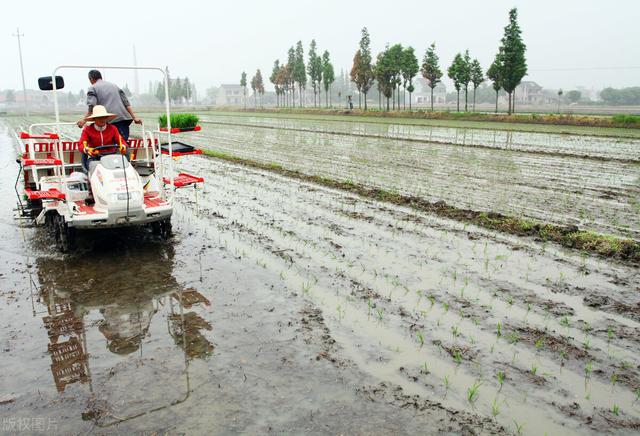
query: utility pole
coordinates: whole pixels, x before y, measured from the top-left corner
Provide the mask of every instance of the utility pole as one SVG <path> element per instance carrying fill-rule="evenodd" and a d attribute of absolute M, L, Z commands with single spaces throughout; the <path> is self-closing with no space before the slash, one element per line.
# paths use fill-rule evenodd
<path fill-rule="evenodd" d="M 27 97 L 25 81 L 24 74 L 23 62 L 22 58 L 21 43 L 20 38 L 25 35 L 20 33 L 19 28 L 17 28 L 17 32 L 13 36 L 17 37 L 18 43 L 20 63 L 22 81 L 23 91 L 23 95 L 25 110 L 25 115 L 29 118 L 29 113 Z"/>
<path fill-rule="evenodd" d="M 140 92 L 139 88 L 139 84 L 138 69 L 134 70 L 134 94 L 137 98 L 138 97 Z M 136 67 L 138 66 L 137 61 L 136 48 L 134 44 L 133 46 L 133 58 L 134 66 Z"/>

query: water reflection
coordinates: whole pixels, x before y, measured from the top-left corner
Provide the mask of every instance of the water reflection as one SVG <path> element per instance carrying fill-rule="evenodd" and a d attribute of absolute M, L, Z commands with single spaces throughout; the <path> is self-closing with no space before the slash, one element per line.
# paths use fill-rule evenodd
<path fill-rule="evenodd" d="M 47 351 L 51 359 L 50 369 L 56 389 L 62 393 L 72 384 L 87 385 L 91 398 L 92 409 L 97 404 L 110 404 L 86 415 L 101 425 L 109 425 L 183 402 L 189 397 L 189 361 L 207 358 L 213 353 L 214 347 L 209 338 L 213 326 L 203 318 L 203 309 L 212 305 L 208 298 L 195 289 L 183 289 L 173 276 L 174 260 L 174 249 L 171 243 L 152 242 L 116 247 L 105 250 L 92 249 L 69 258 L 62 259 L 40 258 L 36 260 L 37 271 L 40 287 L 38 301 L 46 307 L 42 320 L 49 339 Z M 122 398 L 135 395 L 128 385 L 143 383 L 140 389 L 146 397 L 143 405 L 138 399 L 130 405 Z M 173 399 L 167 397 L 166 386 L 174 386 Z M 122 403 L 117 415 L 111 412 L 115 403 Z M 176 359 L 175 353 L 167 353 L 167 349 L 177 350 L 183 356 Z M 90 360 L 97 371 L 92 375 Z"/>

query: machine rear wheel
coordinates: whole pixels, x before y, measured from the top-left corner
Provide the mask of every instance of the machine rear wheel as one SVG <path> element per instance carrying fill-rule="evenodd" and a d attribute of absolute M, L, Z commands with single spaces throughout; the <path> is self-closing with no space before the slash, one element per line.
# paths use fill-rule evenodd
<path fill-rule="evenodd" d="M 55 215 L 53 219 L 54 237 L 55 235 L 56 244 L 59 250 L 64 253 L 71 251 L 75 246 L 75 228 L 68 226 L 63 217 L 59 215 Z"/>
<path fill-rule="evenodd" d="M 164 220 L 158 221 L 151 224 L 152 228 L 153 234 L 159 236 L 163 239 L 167 239 L 171 236 L 172 232 L 172 228 L 170 219 L 166 219 Z"/>

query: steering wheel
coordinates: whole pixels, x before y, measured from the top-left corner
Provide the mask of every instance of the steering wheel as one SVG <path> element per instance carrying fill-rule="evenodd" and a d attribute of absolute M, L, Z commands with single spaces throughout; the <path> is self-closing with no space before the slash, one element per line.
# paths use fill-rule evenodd
<path fill-rule="evenodd" d="M 99 155 L 104 156 L 114 154 L 119 154 L 119 150 L 118 149 L 119 145 L 115 144 L 111 145 L 107 145 L 92 147 L 96 151 L 114 148 L 115 150 L 106 153 L 102 153 Z"/>

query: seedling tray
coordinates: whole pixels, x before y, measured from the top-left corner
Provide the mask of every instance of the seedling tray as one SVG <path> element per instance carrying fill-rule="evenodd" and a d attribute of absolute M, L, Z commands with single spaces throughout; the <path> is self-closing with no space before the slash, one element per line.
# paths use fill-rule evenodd
<path fill-rule="evenodd" d="M 189 155 L 198 154 L 202 154 L 202 151 L 188 144 L 177 141 L 172 141 L 171 148 L 172 155 L 175 156 Z M 161 143 L 161 150 L 162 154 L 168 155 L 170 151 L 168 143 Z"/>

